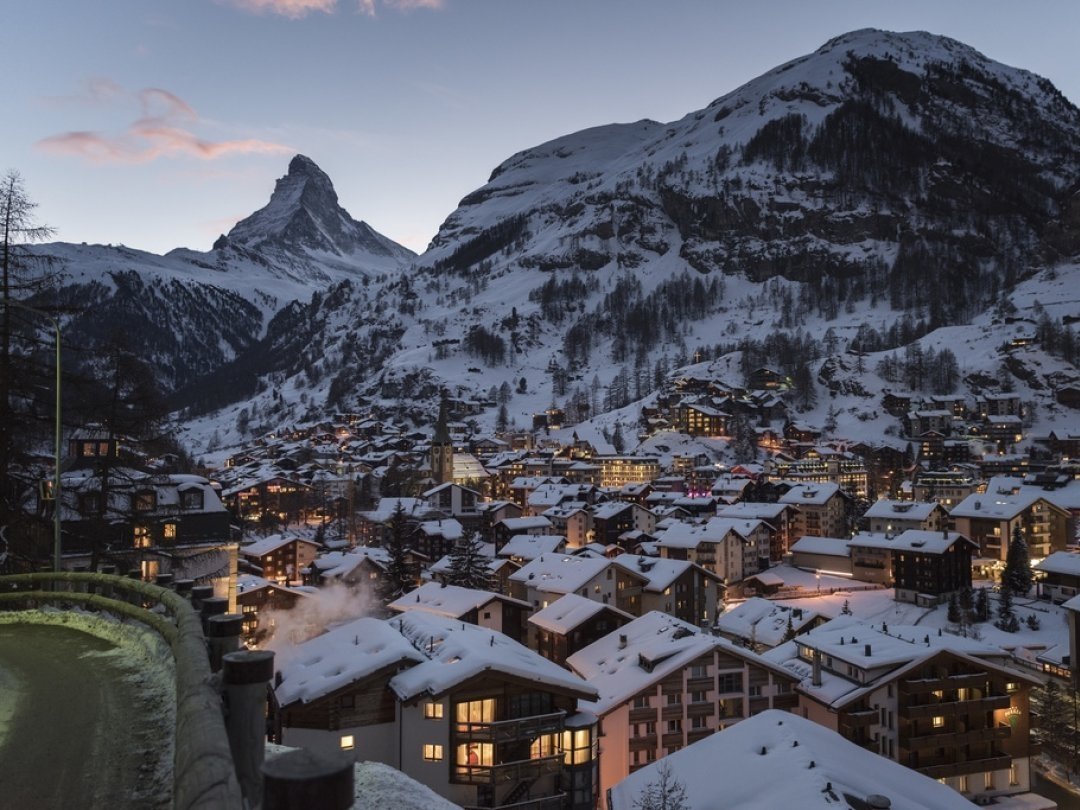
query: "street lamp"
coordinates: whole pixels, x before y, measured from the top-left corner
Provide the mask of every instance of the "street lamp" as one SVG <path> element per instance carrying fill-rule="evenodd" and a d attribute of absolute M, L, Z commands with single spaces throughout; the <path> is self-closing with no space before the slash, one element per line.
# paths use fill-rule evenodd
<path fill-rule="evenodd" d="M 2 303 L 7 306 L 21 309 L 44 318 L 50 322 L 54 330 L 55 344 L 55 402 L 53 499 L 54 503 L 53 528 L 53 555 L 54 571 L 59 572 L 61 568 L 61 454 L 62 429 L 61 414 L 61 331 L 58 319 L 39 309 L 14 301 L 9 300 Z"/>

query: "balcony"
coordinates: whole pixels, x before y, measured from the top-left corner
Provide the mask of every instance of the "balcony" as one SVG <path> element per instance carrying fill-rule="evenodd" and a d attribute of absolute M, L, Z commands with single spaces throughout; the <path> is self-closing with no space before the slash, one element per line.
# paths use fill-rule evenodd
<path fill-rule="evenodd" d="M 1011 702 L 1010 695 L 992 695 L 987 697 L 960 701 L 944 701 L 908 706 L 900 710 L 900 716 L 909 719 L 917 719 L 935 716 L 955 716 L 959 714 L 975 713 L 990 710 L 1010 708 Z"/>
<path fill-rule="evenodd" d="M 875 723 L 879 720 L 879 711 L 875 709 L 868 709 L 866 710 L 848 712 L 843 715 L 842 724 L 850 728 L 863 728 L 871 725 Z"/>
<path fill-rule="evenodd" d="M 629 712 L 629 723 L 653 721 L 657 720 L 657 709 L 650 707 L 644 707 L 642 708 L 631 708 Z"/>
<path fill-rule="evenodd" d="M 936 691 L 943 691 L 966 687 L 985 687 L 988 679 L 987 673 L 971 673 L 935 678 L 914 679 L 902 681 L 899 688 L 902 693 L 911 694 L 921 694 Z"/>
<path fill-rule="evenodd" d="M 497 764 L 489 766 L 481 765 L 455 765 L 454 782 L 461 784 L 490 785 L 498 785 L 538 779 L 545 776 L 561 774 L 563 765 L 563 754 L 545 757 Z"/>
<path fill-rule="evenodd" d="M 477 742 L 505 743 L 523 740 L 531 740 L 541 735 L 562 732 L 564 728 L 565 711 L 555 713 L 487 723 L 463 723 L 459 722 L 455 724 L 455 735 L 458 743 Z"/>
<path fill-rule="evenodd" d="M 954 757 L 947 757 L 921 761 L 918 766 L 911 766 L 917 771 L 933 779 L 952 777 L 967 774 L 1005 769 L 1009 768 L 1012 762 L 1012 757 L 1001 754 L 981 759 L 958 760 Z"/>
<path fill-rule="evenodd" d="M 912 750 L 941 747 L 955 747 L 975 743 L 995 741 L 1010 738 L 1012 729 L 1006 725 L 1000 725 L 994 728 L 977 729 L 964 732 L 950 732 L 922 735 L 905 739 L 901 736 L 900 745 Z"/>

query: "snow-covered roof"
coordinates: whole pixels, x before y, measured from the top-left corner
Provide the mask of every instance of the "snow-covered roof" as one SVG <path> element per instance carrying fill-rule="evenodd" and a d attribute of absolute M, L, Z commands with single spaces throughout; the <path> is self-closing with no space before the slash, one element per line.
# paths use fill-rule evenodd
<path fill-rule="evenodd" d="M 850 557 L 850 549 L 848 540 L 842 538 L 820 537 L 807 535 L 802 537 L 790 546 L 790 551 L 797 553 L 820 554 L 841 557 Z"/>
<path fill-rule="evenodd" d="M 723 541 L 728 534 L 735 531 L 735 520 L 714 518 L 703 524 L 693 524 L 682 522 L 674 523 L 662 533 L 658 533 L 656 542 L 659 547 L 690 549 L 696 548 L 702 543 L 718 543 Z"/>
<path fill-rule="evenodd" d="M 604 557 L 573 556 L 558 554 L 545 554 L 529 562 L 509 576 L 510 580 L 524 583 L 539 590 L 552 593 L 566 593 L 575 591 L 580 589 L 606 569 L 613 562 Z"/>
<path fill-rule="evenodd" d="M 1080 576 L 1080 554 L 1067 551 L 1056 551 L 1031 567 L 1035 570 L 1044 572 L 1076 576 Z"/>
<path fill-rule="evenodd" d="M 599 504 L 592 509 L 593 519 L 608 520 L 629 509 L 633 508 L 636 504 L 618 501 L 611 501 Z"/>
<path fill-rule="evenodd" d="M 1043 495 L 1030 492 L 1003 492 L 999 490 L 988 490 L 984 493 L 973 493 L 953 507 L 950 513 L 951 517 L 979 518 L 997 520 L 1011 520 L 1034 504 Z"/>
<path fill-rule="evenodd" d="M 562 634 L 566 634 L 601 611 L 611 611 L 629 621 L 633 619 L 632 615 L 610 605 L 572 593 L 567 593 L 556 600 L 547 607 L 531 615 L 527 621 L 547 631 Z"/>
<path fill-rule="evenodd" d="M 497 554 L 501 557 L 514 557 L 526 560 L 532 560 L 544 554 L 554 554 L 566 543 L 566 538 L 560 535 L 513 535 Z"/>
<path fill-rule="evenodd" d="M 279 704 L 285 706 L 298 701 L 307 703 L 389 667 L 421 662 L 427 659 L 396 628 L 382 620 L 364 617 L 340 626 L 297 646 L 279 668 L 282 679 L 275 689 Z"/>
<path fill-rule="evenodd" d="M 893 519 L 909 521 L 923 521 L 928 519 L 935 510 L 943 508 L 938 504 L 934 502 L 901 501 L 885 499 L 880 499 L 872 504 L 863 516 L 867 518 Z"/>
<path fill-rule="evenodd" d="M 542 515 L 533 516 L 514 518 L 506 518 L 498 522 L 512 532 L 523 532 L 533 529 L 546 529 L 552 526 L 551 521 Z"/>
<path fill-rule="evenodd" d="M 270 553 L 292 542 L 300 542 L 318 547 L 318 543 L 312 540 L 295 536 L 275 534 L 266 537 L 249 544 L 241 546 L 239 550 L 242 555 L 260 557 Z"/>
<path fill-rule="evenodd" d="M 499 601 L 516 605 L 526 610 L 532 609 L 530 603 L 487 591 L 437 583 L 429 582 L 389 603 L 388 608 L 400 612 L 419 610 L 451 618 L 458 618 L 493 601 Z"/>
<path fill-rule="evenodd" d="M 500 673 L 589 700 L 596 696 L 596 690 L 580 678 L 499 632 L 420 611 L 412 611 L 386 621 L 387 625 L 397 631 L 415 651 L 421 651 L 421 662 L 397 675 L 390 681 L 390 687 L 401 700 L 410 700 L 426 694 L 438 696 L 471 679 L 485 673 Z"/>
<path fill-rule="evenodd" d="M 718 647 L 739 658 L 749 659 L 770 670 L 784 672 L 780 668 L 745 649 L 736 647 L 725 639 L 714 636 L 682 620 L 658 611 L 650 611 L 567 658 L 567 664 L 600 691 L 597 700 L 582 706 L 600 716 L 626 701 L 638 692 Z"/>
<path fill-rule="evenodd" d="M 346 551 L 328 553 L 315 559 L 311 565 L 327 578 L 339 578 L 347 575 L 365 560 L 369 560 L 381 568 L 385 568 L 390 559 L 388 550 L 379 547 L 359 547 Z"/>
<path fill-rule="evenodd" d="M 458 520 L 451 518 L 441 519 L 421 522 L 417 528 L 429 537 L 440 536 L 448 540 L 458 540 L 463 536 L 464 532 L 462 525 Z"/>
<path fill-rule="evenodd" d="M 783 642 L 790 618 L 791 625 L 796 633 L 822 615 L 808 608 L 793 608 L 782 603 L 757 597 L 753 597 L 723 613 L 717 618 L 714 628 L 721 633 L 741 638 L 752 639 L 768 647 L 774 647 Z"/>
<path fill-rule="evenodd" d="M 892 810 L 971 810 L 971 802 L 957 791 L 896 762 L 873 753 L 849 741 L 824 726 L 783 710 L 771 709 L 759 713 L 638 770 L 611 788 L 611 810 L 632 810 L 648 785 L 657 783 L 659 766 L 666 766 L 686 792 L 686 806 L 705 810 L 722 806 L 747 810 L 771 810 L 788 807 L 804 810 L 833 810 L 838 807 L 865 806 L 866 797 L 880 794 L 890 799 Z M 722 789 L 717 786 L 717 765 L 739 778 L 725 780 Z"/>
<path fill-rule="evenodd" d="M 850 542 L 850 546 L 915 552 L 929 554 L 944 554 L 958 542 L 964 542 L 974 547 L 978 545 L 956 532 L 935 531 L 910 529 L 895 536 L 878 533 L 863 533 L 855 535 Z"/>
<path fill-rule="evenodd" d="M 661 592 L 668 587 L 680 576 L 690 569 L 696 567 L 692 561 L 669 559 L 631 554 L 621 554 L 614 558 L 614 562 L 646 578 L 647 582 L 644 587 L 646 591 Z M 706 569 L 698 567 L 705 575 L 717 582 L 722 579 Z"/>
<path fill-rule="evenodd" d="M 718 509 L 717 516 L 735 519 L 744 518 L 754 518 L 769 521 L 777 521 L 785 512 L 791 508 L 789 504 L 774 503 L 740 502 L 735 504 L 727 505 Z"/>
<path fill-rule="evenodd" d="M 779 499 L 781 503 L 801 505 L 823 505 L 840 491 L 839 485 L 834 483 L 815 483 L 811 484 L 800 484 L 792 488 Z"/>
<path fill-rule="evenodd" d="M 882 676 L 893 677 L 905 667 L 916 664 L 929 656 L 945 650 L 960 656 L 968 656 L 986 666 L 1005 660 L 1008 655 L 1001 647 L 971 638 L 935 632 L 931 629 L 912 626 L 872 624 L 850 616 L 841 615 L 810 631 L 763 654 L 766 659 L 783 666 L 803 679 L 798 688 L 825 705 L 839 706 L 849 702 L 879 681 Z M 799 649 L 804 647 L 819 651 L 824 656 L 874 674 L 866 683 L 857 683 L 830 670 L 836 670 L 838 665 L 822 669 L 822 684 L 812 684 L 812 663 L 799 656 Z M 1027 677 L 1018 672 L 1015 677 Z"/>

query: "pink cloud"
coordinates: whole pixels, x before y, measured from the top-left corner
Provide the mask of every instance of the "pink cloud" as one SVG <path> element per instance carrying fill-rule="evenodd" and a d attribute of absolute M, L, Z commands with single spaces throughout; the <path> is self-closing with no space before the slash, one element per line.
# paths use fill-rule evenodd
<path fill-rule="evenodd" d="M 159 88 L 145 88 L 136 94 L 143 115 L 119 134 L 111 135 L 88 131 L 72 131 L 43 138 L 36 143 L 37 148 L 53 154 L 76 156 L 94 163 L 144 163 L 163 157 L 187 156 L 207 160 L 238 154 L 280 154 L 294 151 L 290 146 L 251 138 L 216 141 L 201 138 L 188 128 L 198 124 L 200 118 L 190 105 L 172 92 Z"/>
<path fill-rule="evenodd" d="M 312 12 L 333 13 L 338 5 L 338 0 L 226 0 L 237 8 L 254 13 L 271 13 L 295 19 L 303 18 Z M 440 9 L 443 5 L 443 0 L 356 0 L 360 13 L 375 17 L 379 6 L 396 11 L 403 12 L 419 9 Z"/>
<path fill-rule="evenodd" d="M 326 13 L 331 13 L 336 5 L 338 0 L 231 0 L 232 4 L 244 10 L 256 13 L 273 13 L 296 19 L 303 17 L 314 11 Z"/>

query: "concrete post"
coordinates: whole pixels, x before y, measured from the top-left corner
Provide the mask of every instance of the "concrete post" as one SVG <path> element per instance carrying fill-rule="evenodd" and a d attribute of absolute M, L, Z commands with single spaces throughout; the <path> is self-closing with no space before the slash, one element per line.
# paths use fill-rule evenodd
<path fill-rule="evenodd" d="M 239 783 L 248 806 L 258 807 L 262 799 L 262 780 L 261 769 L 265 758 L 267 686 L 273 675 L 274 652 L 264 651 L 238 651 L 223 655 L 225 693 L 227 710 L 226 729 Z"/>
<path fill-rule="evenodd" d="M 194 580 L 188 579 L 182 579 L 178 580 L 174 580 L 172 586 L 178 595 L 185 598 L 190 598 L 191 593 L 194 586 Z"/>
<path fill-rule="evenodd" d="M 156 584 L 162 587 L 170 587 L 173 581 L 173 573 L 158 573 L 155 578 L 155 584 Z"/>
<path fill-rule="evenodd" d="M 203 600 L 213 597 L 214 589 L 212 585 L 196 585 L 191 588 L 190 595 L 192 606 L 198 611 Z"/>
<path fill-rule="evenodd" d="M 212 672 L 217 672 L 222 668 L 224 655 L 239 650 L 243 623 L 243 614 L 221 614 L 209 616 L 206 623 L 210 665 Z"/>
<path fill-rule="evenodd" d="M 204 634 L 208 636 L 208 622 L 211 617 L 226 614 L 228 609 L 228 600 L 223 597 L 211 597 L 201 600 L 200 613 Z"/>
<path fill-rule="evenodd" d="M 280 755 L 266 762 L 262 769 L 264 777 L 262 810 L 301 810 L 305 808 L 319 808 L 323 810 L 345 810 L 352 807 L 355 800 L 354 777 L 354 765 L 352 757 L 341 753 L 319 753 L 302 749 Z"/>

